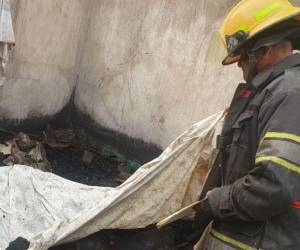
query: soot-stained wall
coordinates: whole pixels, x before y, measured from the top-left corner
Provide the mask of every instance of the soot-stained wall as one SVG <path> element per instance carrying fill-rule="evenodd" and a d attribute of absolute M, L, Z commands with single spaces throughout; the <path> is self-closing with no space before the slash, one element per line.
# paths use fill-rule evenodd
<path fill-rule="evenodd" d="M 48 1 L 33 0 L 11 0 L 16 39 L 16 46 L 12 52 L 9 72 L 10 80 L 1 90 L 0 109 L 0 118 L 21 121 L 35 117 L 51 116 L 57 113 L 69 102 L 71 94 L 76 86 L 75 104 L 78 110 L 87 115 L 100 126 L 158 146 L 164 147 L 190 125 L 215 112 L 223 109 L 230 101 L 234 88 L 241 76 L 239 71 L 233 66 L 225 67 L 221 66 L 217 31 L 225 15 L 238 0 L 219 0 L 215 1 L 197 0 L 55 0 Z"/>

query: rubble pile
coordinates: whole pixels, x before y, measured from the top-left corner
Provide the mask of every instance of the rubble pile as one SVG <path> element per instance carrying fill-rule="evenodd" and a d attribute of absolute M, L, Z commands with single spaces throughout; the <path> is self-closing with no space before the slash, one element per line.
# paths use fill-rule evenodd
<path fill-rule="evenodd" d="M 35 140 L 30 139 L 28 135 L 20 131 L 15 137 L 4 142 L 4 144 L 0 144 L 0 151 L 2 155 L 7 157 L 1 162 L 8 166 L 11 166 L 15 164 L 18 164 L 30 166 L 34 168 L 40 169 L 42 171 L 52 172 L 52 168 L 46 156 L 46 152 L 44 146 L 39 142 Z"/>

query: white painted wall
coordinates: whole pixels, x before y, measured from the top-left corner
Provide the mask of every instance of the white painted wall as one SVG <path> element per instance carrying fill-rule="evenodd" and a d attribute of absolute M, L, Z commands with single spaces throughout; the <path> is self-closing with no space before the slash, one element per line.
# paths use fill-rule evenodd
<path fill-rule="evenodd" d="M 164 147 L 190 125 L 211 114 L 222 109 L 229 104 L 234 88 L 241 75 L 234 67 L 221 67 L 217 51 L 219 46 L 216 32 L 229 8 L 238 0 L 219 0 L 215 1 L 199 0 L 102 0 L 92 2 L 89 28 L 81 65 L 79 83 L 77 87 L 76 104 L 80 110 L 88 114 L 97 122 L 103 126 L 145 141 Z"/>
<path fill-rule="evenodd" d="M 49 1 L 35 0 L 11 0 L 12 8 L 13 22 L 16 39 L 16 45 L 11 54 L 11 61 L 9 65 L 9 80 L 5 86 L 1 89 L 0 110 L 0 117 L 19 121 L 30 118 L 56 114 L 68 103 L 70 96 L 72 92 L 78 76 L 78 54 L 83 34 L 83 30 L 85 23 L 86 5 L 85 1 L 77 0 L 53 0 Z"/>
<path fill-rule="evenodd" d="M 164 147 L 191 124 L 225 107 L 230 101 L 234 88 L 241 74 L 233 67 L 221 67 L 216 33 L 225 15 L 237 0 L 218 0 L 214 1 L 200 0 L 28 0 L 11 0 L 16 39 L 16 46 L 12 53 L 9 74 L 11 78 L 1 91 L 0 106 L 0 118 L 12 119 L 20 121 L 30 118 L 56 114 L 67 104 L 76 83 L 76 107 L 89 115 L 100 125 L 159 146 Z"/>

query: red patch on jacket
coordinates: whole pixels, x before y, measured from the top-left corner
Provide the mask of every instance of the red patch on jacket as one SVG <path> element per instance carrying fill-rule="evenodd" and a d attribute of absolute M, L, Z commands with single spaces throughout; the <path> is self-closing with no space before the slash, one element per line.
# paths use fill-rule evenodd
<path fill-rule="evenodd" d="M 242 90 L 240 93 L 240 97 L 247 98 L 249 98 L 252 93 L 250 90 Z"/>
<path fill-rule="evenodd" d="M 295 201 L 291 203 L 291 208 L 293 208 L 300 209 L 300 201 Z"/>

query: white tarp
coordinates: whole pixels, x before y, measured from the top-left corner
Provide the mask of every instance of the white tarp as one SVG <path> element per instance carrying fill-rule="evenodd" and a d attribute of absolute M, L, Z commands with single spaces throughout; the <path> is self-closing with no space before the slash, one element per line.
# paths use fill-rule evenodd
<path fill-rule="evenodd" d="M 194 125 L 173 142 L 160 156 L 142 167 L 124 183 L 117 188 L 97 187 L 88 186 L 69 181 L 53 174 L 39 171 L 30 167 L 16 165 L 12 167 L 0 167 L 0 249 L 5 249 L 11 241 L 15 240 L 19 236 L 25 238 L 31 242 L 30 249 L 47 249 L 51 246 L 76 240 L 89 235 L 102 229 L 120 229 L 141 228 L 157 222 L 185 206 L 196 201 L 200 192 L 210 164 L 215 152 L 214 148 L 216 135 L 220 129 L 223 113 L 218 113 Z"/>

